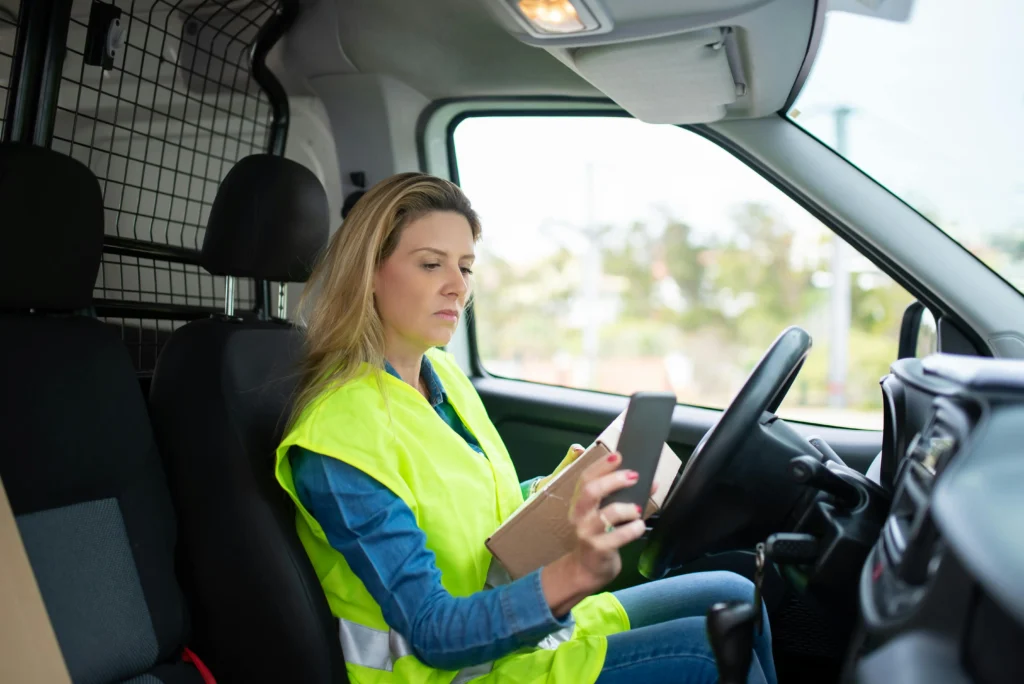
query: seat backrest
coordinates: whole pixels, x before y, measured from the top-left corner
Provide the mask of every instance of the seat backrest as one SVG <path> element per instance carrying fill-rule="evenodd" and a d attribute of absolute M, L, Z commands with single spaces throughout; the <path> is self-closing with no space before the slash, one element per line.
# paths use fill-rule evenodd
<path fill-rule="evenodd" d="M 181 537 L 179 569 L 195 615 L 195 644 L 219 677 L 228 681 L 327 684 L 347 681 L 336 627 L 317 578 L 295 532 L 295 509 L 274 480 L 273 461 L 294 393 L 302 345 L 302 334 L 287 322 L 242 320 L 222 316 L 189 323 L 173 333 L 158 359 L 150 391 L 151 412 L 179 516 Z M 291 160 L 259 154 L 236 163 L 223 182 L 213 204 L 203 246 L 203 266 L 213 274 L 294 282 L 304 282 L 329 233 L 329 212 L 324 188 L 309 170 Z"/>
<path fill-rule="evenodd" d="M 89 308 L 101 258 L 104 223 L 103 199 L 98 181 L 82 163 L 44 148 L 4 143 L 0 147 L 0 206 L 4 223 L 0 235 L 0 434 L 4 435 L 0 472 L 30 561 L 72 680 L 77 683 L 136 682 L 203 682 L 195 668 L 180 661 L 187 628 L 186 605 L 174 574 L 175 518 L 141 390 L 128 353 L 111 327 L 74 311 Z"/>

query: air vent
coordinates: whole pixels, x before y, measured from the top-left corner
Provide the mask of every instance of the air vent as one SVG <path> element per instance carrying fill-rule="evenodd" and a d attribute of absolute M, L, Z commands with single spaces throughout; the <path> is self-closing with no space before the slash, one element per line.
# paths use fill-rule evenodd
<path fill-rule="evenodd" d="M 930 508 L 931 494 L 936 482 L 967 438 L 971 425 L 971 420 L 964 408 L 946 398 L 937 398 L 933 404 L 933 412 L 923 430 L 915 436 L 907 450 L 907 455 L 897 476 L 899 485 L 889 518 L 883 530 L 881 546 L 890 567 L 895 568 L 899 577 L 909 584 L 920 584 L 926 581 L 934 560 L 941 551 L 938 547 L 939 535 L 932 518 Z"/>

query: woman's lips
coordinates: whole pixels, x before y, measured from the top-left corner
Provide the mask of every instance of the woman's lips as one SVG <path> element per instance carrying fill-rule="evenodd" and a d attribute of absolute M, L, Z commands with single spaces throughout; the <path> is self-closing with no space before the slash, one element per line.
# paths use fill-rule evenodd
<path fill-rule="evenodd" d="M 452 322 L 457 322 L 459 317 L 458 311 L 453 310 L 441 310 L 443 311 L 436 312 L 435 315 L 447 321 Z"/>

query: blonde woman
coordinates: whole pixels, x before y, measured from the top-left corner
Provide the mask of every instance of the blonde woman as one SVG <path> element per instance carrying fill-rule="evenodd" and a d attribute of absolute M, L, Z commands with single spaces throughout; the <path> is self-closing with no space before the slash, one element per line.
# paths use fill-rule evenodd
<path fill-rule="evenodd" d="M 470 381 L 441 347 L 450 341 L 468 300 L 480 221 L 460 189 L 443 179 L 409 172 L 380 182 L 356 203 L 317 266 L 310 282 L 305 363 L 291 424 L 277 452 L 277 478 L 297 506 L 297 528 L 338 622 L 349 677 L 354 684 L 468 682 L 715 682 L 717 677 L 702 618 L 712 602 L 752 597 L 751 582 L 730 573 L 707 573 L 666 579 L 612 594 L 600 592 L 621 570 L 620 548 L 643 534 L 639 510 L 621 503 L 598 509 L 606 494 L 634 484 L 637 474 L 619 468 L 618 454 L 587 469 L 571 510 L 577 540 L 574 550 L 550 565 L 513 582 L 492 561 L 483 541 L 522 504 L 528 493 Z M 776 684 L 768 629 L 757 640 L 749 682 Z"/>

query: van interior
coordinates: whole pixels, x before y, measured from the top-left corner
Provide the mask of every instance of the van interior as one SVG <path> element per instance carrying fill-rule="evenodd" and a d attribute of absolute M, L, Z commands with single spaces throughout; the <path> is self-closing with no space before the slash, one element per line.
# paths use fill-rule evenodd
<path fill-rule="evenodd" d="M 483 218 L 471 311 L 448 348 L 477 388 L 523 479 L 549 473 L 572 443 L 590 444 L 639 391 L 672 391 L 678 398 L 668 444 L 684 462 L 645 537 L 623 550 L 624 569 L 609 590 L 702 570 L 731 570 L 756 581 L 770 617 L 777 671 L 781 682 L 1024 682 L 1024 465 L 1019 448 L 1024 420 L 1024 192 L 1019 173 L 1024 107 L 1011 67 L 1024 61 L 1019 2 L 820 0 L 0 0 L 0 426 L 7 445 L 0 456 L 0 682 L 347 683 L 339 630 L 295 531 L 295 510 L 273 478 L 273 458 L 293 399 L 303 347 L 301 295 L 315 261 L 362 193 L 397 172 L 421 171 L 458 182 Z M 740 620 L 737 630 L 708 636 L 724 644 L 754 627 Z"/>

